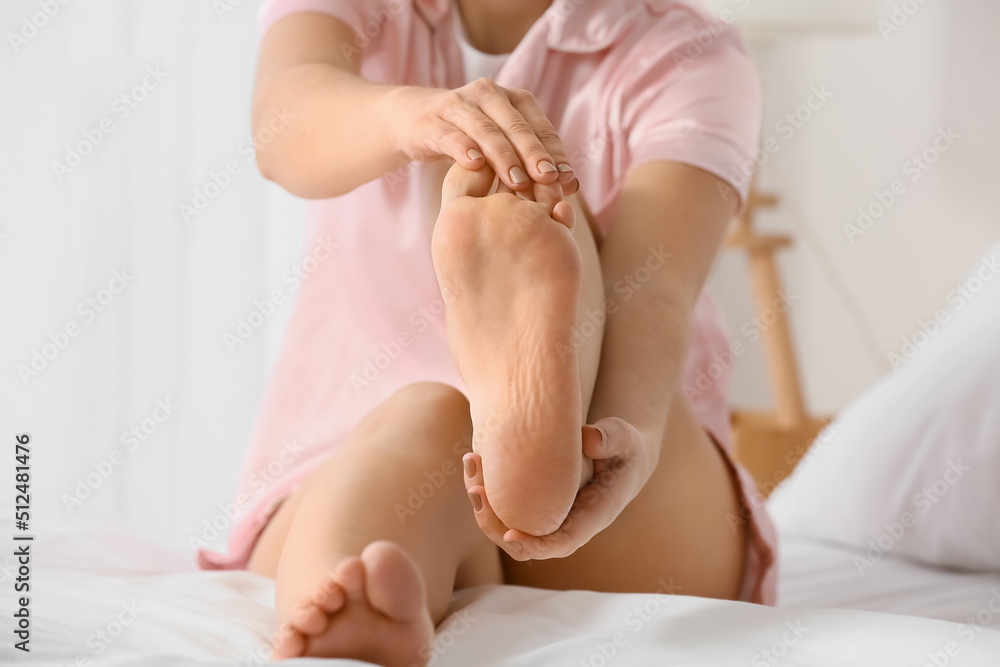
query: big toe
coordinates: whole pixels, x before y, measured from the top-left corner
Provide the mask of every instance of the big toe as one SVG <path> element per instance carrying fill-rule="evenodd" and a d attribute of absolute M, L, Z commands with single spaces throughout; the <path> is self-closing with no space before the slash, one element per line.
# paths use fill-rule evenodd
<path fill-rule="evenodd" d="M 484 197 L 490 193 L 496 177 L 492 168 L 486 165 L 477 170 L 470 170 L 456 163 L 447 172 L 442 188 L 442 208 L 454 199 L 461 196 Z"/>
<path fill-rule="evenodd" d="M 360 555 L 366 571 L 366 593 L 370 604 L 388 617 L 402 621 L 416 620 L 423 612 L 426 606 L 426 592 L 423 578 L 414 560 L 400 547 L 394 543 L 386 541 L 377 541 L 368 545 Z"/>

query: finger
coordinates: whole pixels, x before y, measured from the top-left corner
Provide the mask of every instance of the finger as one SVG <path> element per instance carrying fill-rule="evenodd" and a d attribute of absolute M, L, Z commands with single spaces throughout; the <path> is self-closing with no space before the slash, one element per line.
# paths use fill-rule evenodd
<path fill-rule="evenodd" d="M 568 557 L 613 522 L 630 499 L 630 485 L 626 483 L 623 474 L 595 474 L 595 478 L 580 493 L 567 518 L 559 529 L 549 535 L 537 537 L 514 530 L 509 531 L 503 536 L 506 541 L 515 541 L 521 544 L 524 557 L 537 560 Z"/>
<path fill-rule="evenodd" d="M 556 168 L 558 182 L 568 184 L 575 180 L 576 175 L 560 137 L 531 92 L 526 90 L 508 90 L 507 94 L 512 104 L 532 127 L 535 135 L 552 158 Z"/>
<path fill-rule="evenodd" d="M 610 459 L 614 457 L 631 458 L 638 443 L 642 441 L 637 429 L 620 418 L 612 417 L 599 420 L 593 424 L 583 427 L 583 451 L 584 455 L 594 459 Z"/>
<path fill-rule="evenodd" d="M 484 534 L 514 558 L 520 561 L 518 545 L 508 545 L 503 540 L 503 535 L 509 530 L 504 523 L 497 517 L 488 500 L 483 483 L 483 468 L 480 455 L 471 452 L 463 456 L 463 467 L 465 484 L 473 508 L 477 523 Z"/>
<path fill-rule="evenodd" d="M 474 452 L 468 452 L 463 457 L 463 475 L 467 492 L 476 486 L 483 486 L 484 482 L 482 472 L 482 467 L 481 456 Z"/>
<path fill-rule="evenodd" d="M 436 138 L 436 144 L 433 152 L 448 156 L 466 168 L 472 170 L 480 169 L 487 164 L 485 157 L 474 140 L 465 132 L 446 120 L 439 118 L 429 132 Z"/>
<path fill-rule="evenodd" d="M 535 128 L 512 103 L 508 96 L 508 91 L 485 78 L 474 83 L 474 94 L 481 109 L 500 128 L 519 158 L 527 177 L 534 181 L 544 183 L 553 183 L 557 181 L 559 174 L 556 162 L 536 134 Z M 512 188 L 516 190 L 524 189 L 511 182 Z M 519 99 L 523 99 L 523 93 L 517 92 Z M 548 128 L 554 133 L 549 123 Z"/>
<path fill-rule="evenodd" d="M 491 506 L 486 495 L 484 486 L 476 486 L 469 490 L 469 496 L 473 503 L 474 514 L 478 525 L 486 536 L 515 560 L 527 560 L 519 543 L 510 544 L 504 541 L 504 534 L 510 531 L 506 526 L 497 516 Z"/>
<path fill-rule="evenodd" d="M 568 179 L 568 182 L 560 181 L 562 183 L 563 191 L 563 196 L 568 197 L 576 193 L 580 190 L 580 185 L 579 180 L 575 178 Z"/>
<path fill-rule="evenodd" d="M 496 192 L 498 193 L 502 193 L 517 194 L 512 190 L 500 179 Z"/>
<path fill-rule="evenodd" d="M 493 170 L 488 165 L 477 170 L 470 170 L 457 163 L 450 168 L 445 177 L 442 187 L 442 199 L 441 204 L 442 208 L 459 196 L 484 197 L 488 194 L 492 187 L 495 177 Z"/>
<path fill-rule="evenodd" d="M 495 119 L 484 109 L 479 106 L 467 105 L 451 110 L 445 120 L 467 135 L 484 155 L 486 161 L 512 190 L 522 190 L 530 186 L 531 180 L 523 167 L 519 154 L 501 127 L 502 119 Z"/>

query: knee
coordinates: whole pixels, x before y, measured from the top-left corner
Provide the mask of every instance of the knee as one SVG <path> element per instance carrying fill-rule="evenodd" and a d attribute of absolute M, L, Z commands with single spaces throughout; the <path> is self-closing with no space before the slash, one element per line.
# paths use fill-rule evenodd
<path fill-rule="evenodd" d="M 427 381 L 408 384 L 395 392 L 387 401 L 409 410 L 424 410 L 429 414 L 439 417 L 463 417 L 469 421 L 470 407 L 467 398 L 457 389 L 449 385 L 437 382 Z"/>
<path fill-rule="evenodd" d="M 368 431 L 367 435 L 373 435 L 383 429 L 398 429 L 401 418 L 405 423 L 412 442 L 427 443 L 459 458 L 467 451 L 471 451 L 472 427 L 469 402 L 462 392 L 446 384 L 435 382 L 418 382 L 404 386 L 387 399 L 378 409 L 369 414 L 360 427 Z M 427 452 L 427 447 L 420 447 L 423 451 Z"/>

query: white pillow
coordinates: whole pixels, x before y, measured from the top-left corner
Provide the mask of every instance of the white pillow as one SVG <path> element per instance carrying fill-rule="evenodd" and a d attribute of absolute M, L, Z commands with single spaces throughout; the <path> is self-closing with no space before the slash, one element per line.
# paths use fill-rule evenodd
<path fill-rule="evenodd" d="M 779 533 L 844 543 L 859 549 L 853 562 L 861 575 L 868 573 L 887 554 L 909 557 L 933 565 L 974 570 L 1000 570 L 1000 244 L 986 253 L 963 284 L 965 288 L 947 295 L 953 310 L 919 324 L 909 339 L 915 345 L 904 364 L 857 399 L 819 437 L 788 481 L 779 487 L 768 502 Z"/>

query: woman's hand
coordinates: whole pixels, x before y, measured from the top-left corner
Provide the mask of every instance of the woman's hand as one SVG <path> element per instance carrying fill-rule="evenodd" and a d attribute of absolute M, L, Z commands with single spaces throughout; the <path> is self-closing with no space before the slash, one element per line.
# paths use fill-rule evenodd
<path fill-rule="evenodd" d="M 398 121 L 394 128 L 396 144 L 410 160 L 429 161 L 448 156 L 472 171 L 489 164 L 509 188 L 515 191 L 529 190 L 533 182 L 547 184 L 560 183 L 566 196 L 577 192 L 578 183 L 560 138 L 531 93 L 525 90 L 507 89 L 484 77 L 455 90 L 412 87 L 400 87 L 390 99 L 390 104 L 398 111 L 393 115 Z"/>
<path fill-rule="evenodd" d="M 464 455 L 465 481 L 479 526 L 490 539 L 518 561 L 567 557 L 611 524 L 643 488 L 657 465 L 661 443 L 661 434 L 644 434 L 630 424 L 618 418 L 605 418 L 583 428 L 583 454 L 593 460 L 594 472 L 592 479 L 581 489 L 574 504 L 558 530 L 546 536 L 534 536 L 506 527 L 495 514 L 489 504 L 483 483 L 481 459 L 474 453 Z"/>

